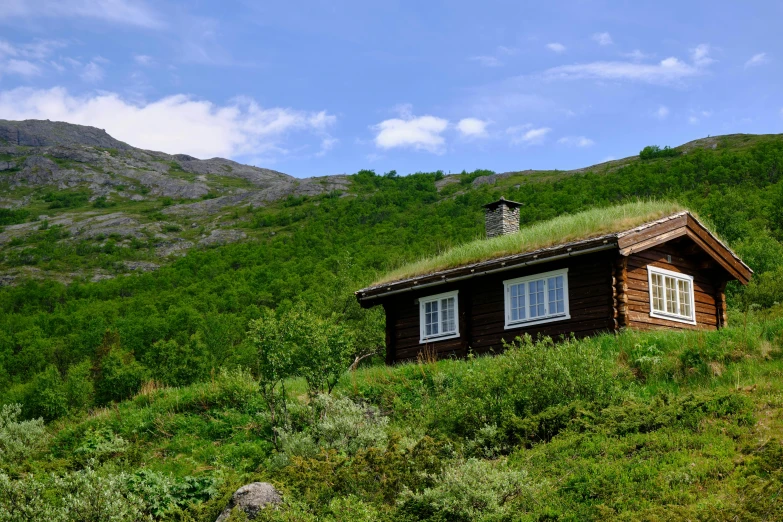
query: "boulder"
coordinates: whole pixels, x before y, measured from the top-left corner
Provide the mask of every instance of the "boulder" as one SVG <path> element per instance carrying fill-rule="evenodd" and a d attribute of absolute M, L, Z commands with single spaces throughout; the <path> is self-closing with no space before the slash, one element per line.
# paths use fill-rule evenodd
<path fill-rule="evenodd" d="M 278 504 L 283 501 L 280 494 L 272 484 L 261 482 L 254 482 L 241 487 L 234 493 L 230 502 L 216 520 L 216 522 L 224 522 L 229 519 L 232 511 L 235 507 L 238 508 L 246 514 L 250 520 L 255 519 L 259 511 L 269 504 Z"/>

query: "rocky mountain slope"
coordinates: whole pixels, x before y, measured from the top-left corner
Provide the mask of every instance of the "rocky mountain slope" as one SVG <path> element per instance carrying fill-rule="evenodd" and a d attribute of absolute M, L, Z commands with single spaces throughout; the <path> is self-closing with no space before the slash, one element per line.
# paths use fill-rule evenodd
<path fill-rule="evenodd" d="M 108 135 L 104 130 L 66 123 L 34 120 L 22 121 L 0 120 L 0 211 L 25 217 L 0 228 L 0 248 L 6 253 L 24 250 L 29 237 L 43 227 L 60 227 L 67 236 L 61 241 L 104 240 L 110 236 L 121 242 L 150 239 L 156 258 L 183 253 L 194 245 L 221 243 L 243 239 L 246 234 L 225 229 L 219 218 L 223 210 L 243 206 L 259 207 L 288 197 L 313 196 L 347 189 L 349 184 L 347 176 L 298 179 L 277 171 L 245 165 L 222 158 L 202 160 L 183 154 L 174 155 L 135 148 Z M 0 268 L 6 282 L 24 270 L 24 262 L 12 270 Z M 199 230 L 197 237 L 182 230 L 186 228 Z M 143 266 L 154 267 L 156 263 L 148 262 Z"/>

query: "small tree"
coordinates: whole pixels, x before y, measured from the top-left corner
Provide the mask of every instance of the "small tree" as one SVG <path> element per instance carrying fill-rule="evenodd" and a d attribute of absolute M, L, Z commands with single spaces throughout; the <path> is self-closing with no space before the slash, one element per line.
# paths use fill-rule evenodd
<path fill-rule="evenodd" d="M 285 380 L 296 376 L 303 377 L 307 384 L 309 398 L 313 398 L 320 393 L 330 393 L 349 364 L 353 348 L 353 339 L 349 331 L 333 319 L 324 319 L 307 310 L 303 304 L 299 303 L 284 313 L 278 314 L 268 309 L 263 311 L 260 318 L 250 323 L 249 339 L 256 347 L 258 355 L 258 370 L 260 378 L 260 390 L 268 407 L 273 428 L 275 445 L 277 445 L 277 431 L 279 427 L 285 428 L 289 425 Z"/>

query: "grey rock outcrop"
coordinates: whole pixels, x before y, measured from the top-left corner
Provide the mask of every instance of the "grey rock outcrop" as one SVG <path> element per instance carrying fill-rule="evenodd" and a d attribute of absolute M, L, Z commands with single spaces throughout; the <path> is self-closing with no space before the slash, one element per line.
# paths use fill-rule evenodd
<path fill-rule="evenodd" d="M 242 240 L 246 238 L 247 236 L 245 232 L 238 230 L 220 229 L 216 229 L 211 231 L 209 236 L 200 240 L 198 245 L 206 246 L 222 245 Z"/>
<path fill-rule="evenodd" d="M 61 145 L 89 145 L 108 148 L 121 149 L 132 149 L 129 145 L 113 138 L 103 130 L 92 127 L 59 122 L 52 122 L 48 120 L 30 120 L 18 121 L 0 120 L 0 144 L 5 143 L 12 145 L 35 147 L 43 147 Z"/>
<path fill-rule="evenodd" d="M 270 504 L 276 505 L 283 501 L 280 494 L 273 485 L 263 482 L 253 482 L 238 489 L 233 495 L 231 500 L 228 505 L 215 521 L 218 522 L 224 522 L 229 519 L 233 509 L 237 508 L 245 513 L 251 521 L 256 518 L 260 510 Z"/>

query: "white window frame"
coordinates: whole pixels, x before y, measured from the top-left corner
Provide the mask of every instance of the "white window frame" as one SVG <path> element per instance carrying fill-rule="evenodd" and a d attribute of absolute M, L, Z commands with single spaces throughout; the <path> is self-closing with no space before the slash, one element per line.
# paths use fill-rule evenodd
<path fill-rule="evenodd" d="M 696 317 L 694 280 L 693 276 L 649 265 L 647 266 L 648 276 L 648 287 L 650 310 L 650 316 L 656 318 L 696 325 L 697 323 Z M 666 312 L 656 311 L 654 307 L 653 298 L 653 274 L 660 274 L 664 279 L 663 287 L 664 289 L 663 301 L 665 307 L 667 302 L 665 292 L 666 287 L 665 278 L 668 277 L 673 278 L 677 281 L 684 281 L 688 283 L 689 287 L 691 317 L 683 315 Z M 676 295 L 679 309 L 679 303 L 680 297 L 679 286 L 674 286 L 677 288 Z"/>
<path fill-rule="evenodd" d="M 504 301 L 505 329 L 523 328 L 529 326 L 552 322 L 567 320 L 571 318 L 570 314 L 569 297 L 568 268 L 556 270 L 503 281 L 504 287 Z M 547 316 L 511 321 L 511 286 L 542 279 L 545 281 L 544 299 L 545 309 Z M 549 308 L 549 289 L 546 287 L 548 278 L 560 276 L 563 275 L 564 312 L 550 315 L 548 312 Z M 526 289 L 526 307 L 529 306 L 529 297 Z"/>
<path fill-rule="evenodd" d="M 460 337 L 459 328 L 459 307 L 458 290 L 419 298 L 420 344 L 423 344 L 456 338 Z M 455 331 L 446 333 L 426 336 L 425 310 L 425 304 L 443 299 L 451 298 L 454 297 L 455 321 Z M 440 314 L 440 305 L 439 312 Z"/>

